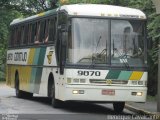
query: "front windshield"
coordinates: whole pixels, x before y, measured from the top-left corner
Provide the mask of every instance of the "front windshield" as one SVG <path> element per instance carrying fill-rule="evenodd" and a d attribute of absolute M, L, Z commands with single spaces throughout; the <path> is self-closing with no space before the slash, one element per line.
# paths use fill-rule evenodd
<path fill-rule="evenodd" d="M 69 63 L 76 64 L 93 64 L 91 63 L 98 64 L 107 64 L 107 43 L 109 34 L 108 27 L 108 20 L 102 19 L 96 19 L 78 18 L 74 18 L 72 21 L 72 30 L 70 30 L 74 33 L 68 36 L 73 38 L 69 38 L 68 45 L 68 58 L 67 62 Z"/>
<path fill-rule="evenodd" d="M 82 18 L 72 18 L 71 23 L 69 28 L 68 41 L 67 58 L 67 62 L 68 64 L 89 65 L 99 65 L 110 64 L 113 66 L 144 66 L 144 56 L 145 52 L 144 48 L 144 34 L 145 22 L 136 20 L 118 20 L 104 19 Z"/>
<path fill-rule="evenodd" d="M 112 64 L 121 65 L 139 66 L 142 66 L 144 63 L 144 23 L 139 21 L 131 20 L 133 21 L 125 20 L 111 20 L 111 62 Z"/>

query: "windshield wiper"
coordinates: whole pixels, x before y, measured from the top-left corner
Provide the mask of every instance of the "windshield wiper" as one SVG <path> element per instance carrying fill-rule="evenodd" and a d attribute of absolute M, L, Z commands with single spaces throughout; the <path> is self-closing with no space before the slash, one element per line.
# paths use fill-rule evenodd
<path fill-rule="evenodd" d="M 97 43 L 95 52 L 92 53 L 92 62 L 89 66 L 89 68 L 95 64 L 94 60 L 96 59 L 97 48 L 98 48 L 101 38 L 102 38 L 101 35 L 100 36 Z M 95 53 L 95 57 L 94 55 Z"/>
<path fill-rule="evenodd" d="M 125 58 L 123 57 L 127 55 L 122 55 L 117 49 L 118 48 L 113 48 L 113 51 L 117 52 L 117 53 L 120 58 L 122 62 L 129 71 L 130 67 L 128 61 L 124 59 Z"/>
<path fill-rule="evenodd" d="M 99 45 L 100 41 L 102 37 L 100 36 L 98 41 L 97 44 L 95 54 L 97 51 L 97 49 Z"/>

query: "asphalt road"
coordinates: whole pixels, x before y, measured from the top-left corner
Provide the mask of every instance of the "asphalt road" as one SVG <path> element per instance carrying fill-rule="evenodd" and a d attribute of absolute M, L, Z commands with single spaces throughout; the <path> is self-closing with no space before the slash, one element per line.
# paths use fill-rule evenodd
<path fill-rule="evenodd" d="M 0 85 L 0 120 L 49 120 L 111 120 L 109 119 L 116 120 L 114 119 L 119 120 L 136 119 L 137 115 L 129 110 L 125 109 L 123 113 L 119 115 L 115 113 L 114 113 L 113 109 L 112 104 L 98 104 L 79 102 L 67 102 L 63 108 L 56 109 L 52 108 L 51 103 L 51 102 L 48 98 L 35 95 L 33 98 L 29 99 L 19 99 L 15 97 L 15 90 L 4 85 Z M 139 116 L 142 117 L 144 116 Z"/>

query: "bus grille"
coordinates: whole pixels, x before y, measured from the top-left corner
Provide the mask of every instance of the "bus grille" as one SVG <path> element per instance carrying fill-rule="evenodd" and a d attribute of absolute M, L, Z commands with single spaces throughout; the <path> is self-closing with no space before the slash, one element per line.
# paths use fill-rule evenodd
<path fill-rule="evenodd" d="M 124 85 L 128 84 L 128 81 L 124 80 L 107 80 L 103 79 L 105 80 L 101 79 L 97 80 L 99 79 L 90 79 L 90 83 L 93 84 L 100 84 L 113 85 L 119 84 Z"/>

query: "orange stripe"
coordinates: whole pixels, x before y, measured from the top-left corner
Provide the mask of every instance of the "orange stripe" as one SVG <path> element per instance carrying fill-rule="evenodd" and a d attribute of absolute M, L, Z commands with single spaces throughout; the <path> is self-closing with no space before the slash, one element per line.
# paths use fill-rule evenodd
<path fill-rule="evenodd" d="M 129 79 L 130 80 L 140 80 L 142 77 L 144 72 L 134 71 Z"/>

